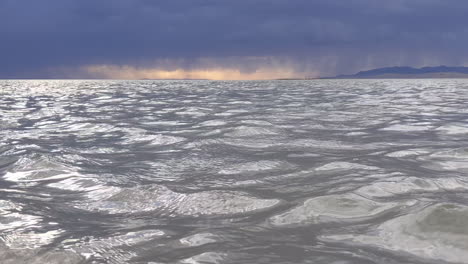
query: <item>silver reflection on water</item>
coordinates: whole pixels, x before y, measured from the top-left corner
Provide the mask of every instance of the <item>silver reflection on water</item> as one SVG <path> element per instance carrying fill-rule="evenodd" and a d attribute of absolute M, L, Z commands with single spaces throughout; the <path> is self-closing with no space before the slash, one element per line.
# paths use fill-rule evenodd
<path fill-rule="evenodd" d="M 468 263 L 468 95 L 468 80 L 341 80 L 230 82 L 198 81 L 11 81 L 0 81 L 0 263 L 333 263 Z"/>

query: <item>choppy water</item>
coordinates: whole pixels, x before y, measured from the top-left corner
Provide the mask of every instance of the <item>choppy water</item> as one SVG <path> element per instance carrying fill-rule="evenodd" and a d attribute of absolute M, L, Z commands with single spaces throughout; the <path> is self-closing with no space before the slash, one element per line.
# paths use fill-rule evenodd
<path fill-rule="evenodd" d="M 314 81 L 217 82 L 205 81 L 0 81 L 0 263 L 331 263 L 468 263 L 468 80 L 321 80 Z"/>

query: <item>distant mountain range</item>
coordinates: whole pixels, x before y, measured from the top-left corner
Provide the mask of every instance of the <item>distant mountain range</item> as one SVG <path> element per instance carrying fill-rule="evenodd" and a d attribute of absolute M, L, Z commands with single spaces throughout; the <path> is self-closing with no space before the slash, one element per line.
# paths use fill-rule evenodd
<path fill-rule="evenodd" d="M 352 75 L 338 75 L 329 79 L 368 79 L 401 78 L 468 78 L 468 67 L 458 67 L 438 66 L 436 67 L 425 67 L 421 68 L 403 67 L 394 67 L 380 68 L 366 71 L 362 71 Z"/>

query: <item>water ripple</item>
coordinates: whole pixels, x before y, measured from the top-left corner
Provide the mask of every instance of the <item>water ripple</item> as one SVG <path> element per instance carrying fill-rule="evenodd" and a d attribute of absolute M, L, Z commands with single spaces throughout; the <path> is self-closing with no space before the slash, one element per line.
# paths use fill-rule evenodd
<path fill-rule="evenodd" d="M 340 80 L 229 82 L 199 81 L 84 81 L 12 80 L 0 82 L 0 258 L 2 263 L 271 263 L 468 263 L 468 232 L 466 222 L 468 214 L 468 133 L 467 82 L 463 80 Z"/>

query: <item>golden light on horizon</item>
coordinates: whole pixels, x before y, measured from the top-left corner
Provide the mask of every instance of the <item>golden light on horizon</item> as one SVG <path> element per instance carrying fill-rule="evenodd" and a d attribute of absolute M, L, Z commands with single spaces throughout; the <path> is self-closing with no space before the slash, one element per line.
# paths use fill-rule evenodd
<path fill-rule="evenodd" d="M 99 78 L 120 79 L 199 79 L 222 80 L 262 80 L 286 78 L 305 78 L 304 74 L 298 73 L 289 68 L 278 68 L 268 67 L 260 68 L 255 71 L 249 72 L 244 72 L 238 69 L 221 68 L 205 69 L 187 70 L 183 69 L 169 70 L 154 68 L 138 68 L 131 66 L 101 65 L 93 65 L 84 67 L 85 72 L 91 75 Z"/>

